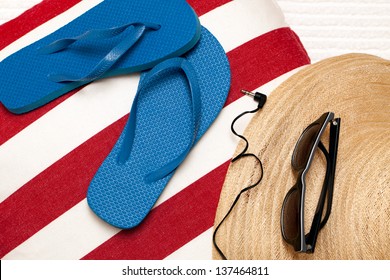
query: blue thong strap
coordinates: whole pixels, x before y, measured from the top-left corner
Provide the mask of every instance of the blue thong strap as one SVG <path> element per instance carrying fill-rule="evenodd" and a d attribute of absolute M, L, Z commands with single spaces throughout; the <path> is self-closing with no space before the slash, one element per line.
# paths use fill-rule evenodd
<path fill-rule="evenodd" d="M 150 183 L 162 179 L 176 169 L 182 162 L 184 160 L 194 144 L 196 139 L 200 123 L 200 111 L 201 105 L 200 90 L 196 73 L 191 64 L 185 58 L 173 58 L 162 62 L 153 68 L 144 78 L 138 89 L 137 93 L 134 99 L 127 125 L 127 130 L 121 150 L 118 157 L 118 161 L 121 163 L 125 163 L 130 156 L 135 136 L 136 120 L 139 96 L 143 92 L 144 85 L 148 84 L 148 81 L 163 71 L 170 69 L 176 69 L 181 70 L 184 72 L 190 88 L 191 112 L 192 136 L 185 150 L 180 155 L 163 166 L 154 171 L 151 172 L 145 176 L 145 182 Z"/>
<path fill-rule="evenodd" d="M 90 30 L 78 36 L 71 38 L 66 38 L 57 40 L 46 46 L 40 48 L 38 52 L 42 54 L 50 54 L 65 50 L 67 48 L 72 44 L 78 41 L 84 40 L 108 39 L 118 35 L 127 30 L 131 30 L 130 36 L 128 36 L 118 44 L 94 67 L 90 73 L 83 77 L 79 78 L 72 77 L 71 75 L 65 74 L 50 74 L 49 79 L 55 82 L 91 82 L 103 76 L 142 36 L 146 30 L 159 30 L 160 25 L 152 23 L 137 23 L 130 23 L 122 26 L 106 29 L 102 29 Z"/>

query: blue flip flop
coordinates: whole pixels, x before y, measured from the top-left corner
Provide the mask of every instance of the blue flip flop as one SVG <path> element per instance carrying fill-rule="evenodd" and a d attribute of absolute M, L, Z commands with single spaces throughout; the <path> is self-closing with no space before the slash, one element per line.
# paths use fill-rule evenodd
<path fill-rule="evenodd" d="M 161 63 L 148 72 L 142 74 L 138 90 L 131 109 L 128 121 L 116 144 L 95 175 L 89 186 L 87 197 L 90 208 L 101 218 L 115 227 L 126 229 L 137 226 L 149 212 L 173 175 L 176 169 L 185 158 L 191 149 L 214 121 L 225 103 L 230 86 L 230 68 L 225 52 L 215 37 L 203 27 L 201 37 L 197 45 L 182 57 L 169 59 Z"/>
<path fill-rule="evenodd" d="M 0 64 L 0 102 L 9 110 L 14 113 L 24 113 L 43 105 L 60 96 L 76 88 L 101 78 L 146 70 L 152 68 L 160 62 L 168 58 L 180 56 L 192 48 L 199 40 L 201 29 L 198 17 L 185 0 L 133 0 L 129 1 L 105 0 L 73 21 L 44 38 L 26 47 L 3 60 Z"/>

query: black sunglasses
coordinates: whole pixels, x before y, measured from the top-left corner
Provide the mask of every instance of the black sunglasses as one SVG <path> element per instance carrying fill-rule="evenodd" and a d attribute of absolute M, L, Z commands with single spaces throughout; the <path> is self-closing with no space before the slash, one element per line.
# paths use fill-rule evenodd
<path fill-rule="evenodd" d="M 282 235 L 285 241 L 293 246 L 296 251 L 313 253 L 319 231 L 324 227 L 329 218 L 332 204 L 334 180 L 335 175 L 340 123 L 340 118 L 334 118 L 334 113 L 328 112 L 323 114 L 320 118 L 308 126 L 303 132 L 297 142 L 292 157 L 292 166 L 298 173 L 297 183 L 287 193 L 283 203 L 281 214 L 281 227 Z M 309 169 L 317 147 L 322 151 L 326 158 L 327 166 L 325 178 L 312 223 L 309 233 L 305 235 L 304 228 L 304 207 L 306 187 L 305 177 Z M 320 139 L 326 128 L 329 122 L 330 126 L 329 153 L 326 149 Z M 325 215 L 323 217 L 323 213 L 325 202 L 327 206 Z"/>

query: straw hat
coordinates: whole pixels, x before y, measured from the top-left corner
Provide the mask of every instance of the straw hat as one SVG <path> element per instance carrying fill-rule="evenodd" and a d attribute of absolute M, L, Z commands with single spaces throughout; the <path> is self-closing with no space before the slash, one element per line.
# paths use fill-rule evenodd
<path fill-rule="evenodd" d="M 349 54 L 327 59 L 302 69 L 279 86 L 269 97 L 266 105 L 253 118 L 244 133 L 250 144 L 249 152 L 253 152 L 262 160 L 264 167 L 264 178 L 259 185 L 242 196 L 233 211 L 218 231 L 217 241 L 228 259 L 390 259 L 390 67 L 390 61 L 366 54 Z M 324 113 L 329 111 L 334 112 L 336 117 L 341 117 L 341 126 L 332 211 L 329 221 L 319 233 L 314 254 L 297 253 L 281 238 L 280 219 L 282 203 L 287 192 L 296 183 L 296 176 L 291 167 L 291 156 L 297 140 L 304 129 Z M 215 227 L 229 209 L 232 202 L 241 189 L 248 186 L 258 178 L 260 170 L 254 159 L 244 158 L 230 165 L 221 194 L 215 221 Z M 326 162 L 321 154 L 317 152 L 307 177 L 306 209 L 305 226 L 308 233 L 312 218 L 309 213 L 314 213 L 326 168 Z M 321 139 L 327 148 L 329 133 L 329 127 Z M 242 142 L 237 147 L 236 154 L 244 148 Z M 218 260 L 218 254 L 214 250 L 213 257 Z"/>

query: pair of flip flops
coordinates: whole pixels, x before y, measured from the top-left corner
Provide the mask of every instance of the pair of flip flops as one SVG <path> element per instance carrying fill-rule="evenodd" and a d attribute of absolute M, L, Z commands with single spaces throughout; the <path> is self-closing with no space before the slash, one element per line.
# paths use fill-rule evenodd
<path fill-rule="evenodd" d="M 136 227 L 148 214 L 177 168 L 215 119 L 224 105 L 230 85 L 230 71 L 226 54 L 214 36 L 201 25 L 192 8 L 183 0 L 157 0 L 123 1 L 106 0 L 57 31 L 19 51 L 1 62 L 0 71 L 1 84 L 0 101 L 11 112 L 24 113 L 43 105 L 71 90 L 102 78 L 152 69 L 141 74 L 139 85 L 126 126 L 114 147 L 97 172 L 89 186 L 87 197 L 90 208 L 101 218 L 110 224 L 123 229 Z"/>

